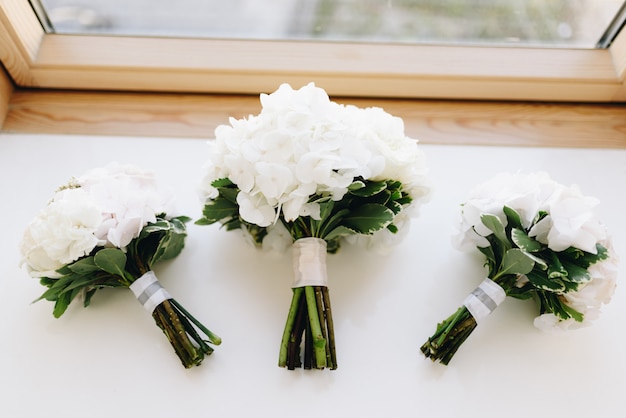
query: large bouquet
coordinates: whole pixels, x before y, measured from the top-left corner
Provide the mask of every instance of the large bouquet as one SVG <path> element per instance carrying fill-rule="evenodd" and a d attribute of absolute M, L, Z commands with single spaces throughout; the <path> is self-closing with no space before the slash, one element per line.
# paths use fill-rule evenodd
<path fill-rule="evenodd" d="M 185 368 L 201 364 L 204 357 L 214 350 L 207 343 L 220 344 L 221 340 L 193 317 L 161 286 L 152 269 L 156 262 L 176 257 L 183 248 L 186 235 L 185 223 L 190 219 L 183 216 L 167 217 L 168 199 L 157 189 L 154 177 L 151 173 L 131 166 L 113 165 L 92 170 L 62 186 L 26 229 L 20 249 L 23 261 L 32 276 L 40 279 L 41 284 L 48 288 L 39 298 L 54 302 L 53 316 L 60 317 L 77 296 L 83 297 L 86 308 L 97 290 L 106 287 L 126 287 L 131 289 L 139 301 L 152 315 L 156 323 L 166 335 Z M 205 333 L 208 342 L 201 337 L 200 332 Z"/>
<path fill-rule="evenodd" d="M 284 83 L 271 95 L 261 94 L 262 111 L 259 115 L 240 120 L 231 119 L 229 124 L 216 128 L 216 140 L 210 143 L 210 153 L 203 185 L 204 211 L 199 224 L 221 223 L 227 230 L 241 229 L 259 246 L 287 249 L 293 242 L 293 264 L 294 272 L 293 295 L 280 348 L 279 366 L 291 369 L 298 367 L 324 369 L 337 367 L 333 325 L 327 281 L 326 254 L 336 252 L 345 238 L 383 247 L 388 245 L 400 226 L 430 191 L 426 183 L 423 156 L 415 141 L 405 136 L 403 122 L 378 108 L 361 109 L 332 102 L 324 90 L 311 83 L 296 91 Z"/>
<path fill-rule="evenodd" d="M 477 249 L 485 256 L 488 276 L 465 300 L 463 305 L 454 314 L 438 325 L 436 331 L 421 348 L 425 356 L 447 365 L 461 345 L 480 322 L 509 296 L 519 299 L 533 299 L 537 304 L 540 315 L 534 321 L 535 326 L 546 331 L 558 331 L 583 326 L 598 316 L 601 305 L 609 302 L 616 286 L 617 262 L 607 231 L 594 212 L 598 200 L 582 194 L 576 186 L 566 187 L 554 181 L 546 173 L 516 174 L 503 173 L 474 189 L 462 207 L 460 230 L 456 240 L 461 249 Z"/>

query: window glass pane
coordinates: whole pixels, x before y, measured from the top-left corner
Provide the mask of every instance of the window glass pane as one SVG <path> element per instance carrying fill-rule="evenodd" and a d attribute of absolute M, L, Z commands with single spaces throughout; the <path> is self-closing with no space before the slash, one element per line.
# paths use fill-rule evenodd
<path fill-rule="evenodd" d="M 39 0 L 46 10 L 55 32 L 156 36 L 251 39 L 282 39 L 344 41 L 504 45 L 594 47 L 622 5 L 622 0 L 330 0 L 68 0 Z"/>

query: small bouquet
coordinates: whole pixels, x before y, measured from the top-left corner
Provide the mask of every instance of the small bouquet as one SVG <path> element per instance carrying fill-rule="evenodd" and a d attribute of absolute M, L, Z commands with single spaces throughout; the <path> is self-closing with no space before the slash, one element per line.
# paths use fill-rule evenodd
<path fill-rule="evenodd" d="M 167 200 L 157 189 L 154 177 L 151 173 L 131 166 L 113 164 L 104 168 L 93 169 L 58 189 L 51 200 L 27 227 L 21 245 L 22 264 L 26 264 L 31 276 L 39 278 L 42 285 L 48 288 L 39 298 L 54 302 L 53 316 L 59 318 L 77 296 L 83 297 L 85 308 L 89 305 L 92 297 L 98 289 L 109 287 L 126 287 L 131 289 L 139 301 L 152 315 L 156 323 L 166 335 L 185 368 L 201 364 L 204 357 L 214 350 L 207 343 L 218 345 L 222 341 L 191 315 L 161 286 L 152 269 L 156 262 L 176 257 L 184 247 L 187 217 L 167 217 Z M 208 342 L 201 337 L 200 332 L 205 333 Z"/>
<path fill-rule="evenodd" d="M 281 250 L 292 244 L 294 278 L 292 300 L 280 347 L 279 366 L 292 370 L 297 367 L 337 369 L 333 324 L 327 280 L 326 254 L 336 252 L 344 240 L 358 241 L 380 248 L 388 246 L 400 227 L 428 193 L 423 156 L 415 141 L 405 136 L 403 122 L 378 108 L 361 109 L 332 102 L 324 90 L 311 83 L 296 91 L 284 83 L 273 94 L 261 94 L 262 112 L 239 121 L 231 118 L 230 124 L 216 128 L 216 140 L 210 144 L 210 155 L 202 185 L 205 204 L 199 224 L 221 223 L 227 230 L 241 229 L 259 246 Z"/>
<path fill-rule="evenodd" d="M 477 249 L 485 256 L 488 276 L 465 300 L 463 305 L 454 314 L 438 325 L 434 334 L 420 349 L 426 357 L 447 365 L 458 349 L 481 321 L 509 296 L 519 299 L 533 299 L 538 306 L 540 315 L 534 321 L 535 326 L 545 331 L 554 331 L 572 329 L 587 324 L 598 316 L 601 305 L 609 302 L 616 286 L 617 262 L 607 231 L 594 212 L 598 200 L 583 195 L 576 186 L 566 187 L 552 180 L 546 173 L 516 174 L 503 173 L 474 189 L 468 201 L 463 204 L 457 244 L 462 249 Z"/>

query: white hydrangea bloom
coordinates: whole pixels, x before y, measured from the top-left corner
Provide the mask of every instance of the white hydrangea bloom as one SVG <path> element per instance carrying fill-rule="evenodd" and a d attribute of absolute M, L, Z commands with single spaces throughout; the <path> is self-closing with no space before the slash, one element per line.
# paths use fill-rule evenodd
<path fill-rule="evenodd" d="M 22 264 L 26 264 L 29 271 L 34 277 L 59 277 L 56 270 L 88 254 L 98 245 L 102 245 L 103 241 L 99 240 L 95 234 L 102 222 L 102 214 L 98 206 L 88 193 L 80 188 L 70 188 L 59 191 L 51 202 L 45 207 L 40 212 L 26 228 L 20 248 Z"/>
<path fill-rule="evenodd" d="M 482 224 L 480 218 L 481 214 L 491 214 L 499 217 L 506 226 L 507 221 L 502 207 L 507 206 L 519 212 L 524 227 L 528 227 L 539 211 L 544 211 L 550 214 L 531 230 L 529 235 L 556 251 L 561 251 L 571 246 L 593 253 L 596 252 L 595 243 L 606 239 L 606 230 L 595 215 L 594 210 L 598 200 L 583 196 L 577 186 L 564 186 L 551 179 L 546 172 L 528 173 L 501 173 L 473 189 L 463 207 L 457 234 L 454 241 L 460 248 L 470 250 L 476 247 L 488 247 L 488 242 L 484 237 L 490 235 L 491 231 Z"/>
<path fill-rule="evenodd" d="M 91 170 L 58 191 L 50 202 L 29 225 L 24 234 L 20 249 L 23 263 L 27 264 L 29 270 L 35 277 L 58 277 L 56 270 L 88 254 L 97 246 L 112 246 L 124 249 L 141 231 L 147 223 L 156 221 L 156 215 L 171 212 L 171 200 L 159 191 L 153 174 L 130 165 L 115 164 Z"/>
<path fill-rule="evenodd" d="M 313 194 L 326 194 L 336 201 L 341 200 L 356 177 L 360 176 L 367 180 L 399 180 L 413 199 L 413 206 L 417 207 L 429 192 L 424 157 L 415 140 L 405 136 L 403 121 L 377 108 L 360 109 L 354 106 L 344 106 L 331 101 L 325 91 L 311 83 L 297 90 L 292 89 L 288 84 L 282 84 L 273 94 L 261 94 L 262 109 L 259 115 L 239 120 L 230 118 L 230 124 L 220 126 L 215 130 L 216 140 L 209 142 L 209 156 L 200 193 L 203 200 L 214 198 L 217 193 L 208 183 L 221 178 L 229 178 L 241 191 L 237 199 L 240 206 L 240 215 L 245 221 L 262 226 L 272 226 L 281 214 L 289 222 L 301 216 L 319 217 L 319 204 L 307 202 Z"/>
<path fill-rule="evenodd" d="M 77 184 L 91 196 L 102 211 L 103 221 L 95 235 L 100 239 L 106 239 L 109 244 L 122 249 L 129 244 L 131 240 L 137 237 L 142 229 L 147 223 L 155 222 L 157 214 L 170 212 L 170 203 L 157 187 L 155 176 L 152 172 L 139 169 L 133 166 L 114 163 L 102 168 L 92 169 L 76 180 Z"/>

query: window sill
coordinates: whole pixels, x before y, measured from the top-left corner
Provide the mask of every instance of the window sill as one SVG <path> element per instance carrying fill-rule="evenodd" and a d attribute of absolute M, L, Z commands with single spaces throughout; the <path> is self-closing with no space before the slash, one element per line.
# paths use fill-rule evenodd
<path fill-rule="evenodd" d="M 407 135 L 430 144 L 595 148 L 626 148 L 626 106 L 615 104 L 585 104 L 467 101 L 343 98 L 332 97 L 334 101 L 353 104 L 360 107 L 377 106 L 404 120 Z M 87 92 L 17 89 L 11 95 L 3 131 L 10 133 L 39 133 L 85 135 L 111 135 L 198 138 L 211 138 L 217 125 L 228 123 L 229 117 L 241 118 L 260 112 L 259 95 L 241 95 Z"/>

